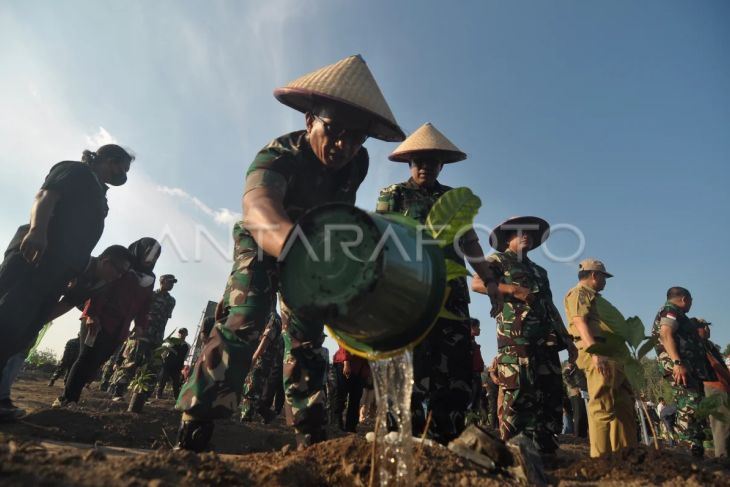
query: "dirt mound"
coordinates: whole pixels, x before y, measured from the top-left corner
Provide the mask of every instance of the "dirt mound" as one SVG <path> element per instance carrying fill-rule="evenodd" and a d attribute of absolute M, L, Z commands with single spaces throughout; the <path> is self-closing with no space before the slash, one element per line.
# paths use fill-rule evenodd
<path fill-rule="evenodd" d="M 15 401 L 29 412 L 20 422 L 0 425 L 0 485 L 95 486 L 141 486 L 156 487 L 181 485 L 350 486 L 368 486 L 370 473 L 371 445 L 361 437 L 369 428 L 362 427 L 359 435 L 346 435 L 330 429 L 330 440 L 301 451 L 294 450 L 293 431 L 279 417 L 269 426 L 254 422 L 242 424 L 230 420 L 217 422 L 213 442 L 218 453 L 197 454 L 172 450 L 179 418 L 170 399 L 155 401 L 145 406 L 142 414 L 126 413 L 126 404 L 114 402 L 93 387 L 84 391 L 79 408 L 54 410 L 49 406 L 62 388 L 46 386 L 47 377 L 32 375 L 21 379 L 14 389 Z M 653 450 L 641 448 L 602 460 L 589 459 L 586 441 L 563 436 L 558 455 L 543 459 L 551 485 L 609 485 L 616 486 L 673 485 L 684 487 L 703 485 L 730 485 L 730 472 L 724 462 L 717 460 L 696 461 L 683 451 L 674 449 Z M 498 477 L 441 447 L 414 447 L 414 457 L 416 485 L 479 486 L 514 485 L 510 479 Z"/>
<path fill-rule="evenodd" d="M 554 477 L 584 482 L 609 481 L 616 482 L 641 480 L 647 484 L 660 485 L 667 483 L 674 485 L 685 485 L 688 480 L 690 484 L 709 485 L 730 485 L 730 477 L 727 463 L 717 460 L 696 461 L 685 452 L 666 449 L 658 450 L 640 447 L 600 459 L 580 458 L 551 472 Z"/>

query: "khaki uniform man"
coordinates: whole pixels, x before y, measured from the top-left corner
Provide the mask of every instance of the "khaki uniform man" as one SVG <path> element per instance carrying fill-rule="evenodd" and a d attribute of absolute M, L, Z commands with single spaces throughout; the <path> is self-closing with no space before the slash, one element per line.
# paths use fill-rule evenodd
<path fill-rule="evenodd" d="M 588 417 L 591 457 L 599 457 L 637 444 L 637 435 L 633 391 L 624 373 L 622 365 L 604 356 L 586 353 L 585 349 L 598 342 L 605 341 L 600 332 L 607 329 L 598 312 L 597 301 L 603 299 L 599 293 L 605 287 L 606 279 L 613 276 L 607 272 L 603 263 L 597 260 L 587 259 L 580 263 L 578 276 L 580 282 L 566 294 L 564 301 L 565 309 L 570 331 L 577 343 L 579 354 L 576 363 L 586 374 L 589 398 L 588 409 Z"/>

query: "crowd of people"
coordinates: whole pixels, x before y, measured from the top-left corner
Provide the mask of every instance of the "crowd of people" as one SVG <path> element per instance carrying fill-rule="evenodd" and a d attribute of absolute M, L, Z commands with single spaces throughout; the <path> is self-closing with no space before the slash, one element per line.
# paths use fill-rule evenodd
<path fill-rule="evenodd" d="M 170 380 L 182 416 L 177 447 L 197 451 L 208 449 L 215 421 L 240 412 L 240 420 L 269 422 L 284 410 L 301 448 L 326 439 L 325 425 L 330 418 L 342 431 L 352 432 L 372 412 L 373 382 L 367 361 L 342 347 L 329 366 L 329 352 L 323 347 L 324 323 L 299 315 L 278 295 L 278 260 L 299 217 L 309 209 L 331 202 L 355 203 L 356 192 L 369 171 L 369 156 L 363 144 L 370 137 L 400 144 L 388 158 L 404 165 L 407 181 L 387 186 L 373 203 L 377 213 L 397 213 L 423 223 L 437 200 L 451 189 L 439 179 L 445 166 L 465 160 L 467 156 L 431 123 L 426 123 L 406 138 L 363 58 L 352 56 L 299 78 L 273 93 L 280 102 L 304 114 L 305 129 L 283 135 L 262 148 L 248 168 L 243 195 L 243 220 L 234 226 L 234 263 L 214 316 L 206 319 L 201 330 L 201 347 L 183 385 L 180 378 L 189 352 L 184 328 L 174 337 L 163 337 L 176 300 L 169 294 L 176 280 L 171 274 L 161 276 L 159 290 L 153 290 L 160 243 L 145 237 L 127 246 L 110 246 L 97 257 L 89 256 L 105 226 L 107 184 L 122 186 L 134 157 L 115 144 L 84 152 L 81 162 L 65 161 L 53 166 L 34 202 L 30 223 L 20 228 L 10 244 L 0 270 L 0 364 L 5 375 L 30 346 L 43 324 L 78 306 L 82 310 L 81 331 L 70 343 L 50 384 L 64 376 L 64 391 L 53 407 L 66 407 L 79 401 L 84 386 L 101 374 L 100 384 L 115 400 L 122 399 L 136 377 L 158 376 L 158 396 Z M 495 227 L 488 242 L 496 250 L 487 257 L 474 230 L 467 230 L 445 253 L 448 260 L 473 267 L 472 291 L 489 296 L 497 333 L 497 355 L 487 368 L 476 340 L 482 328 L 470 315 L 469 285 L 465 276 L 449 280 L 444 313 L 413 350 L 414 384 L 411 404 L 413 433 L 446 444 L 458 437 L 471 420 L 495 430 L 504 441 L 524 434 L 543 455 L 556 453 L 565 410 L 572 411 L 572 432 L 590 440 L 591 456 L 598 457 L 638 443 L 635 395 L 619 359 L 591 351 L 591 347 L 605 342 L 623 315 L 600 294 L 611 275 L 600 260 L 586 259 L 577 268 L 577 284 L 563 298 L 567 327 L 554 303 L 547 271 L 528 256 L 550 236 L 550 225 L 543 218 L 525 216 L 508 219 Z M 671 287 L 653 325 L 657 355 L 676 398 L 676 421 L 665 428 L 694 454 L 701 457 L 704 426 L 696 411 L 705 394 L 727 394 L 730 374 L 710 339 L 708 326 L 687 316 L 693 300 L 686 288 Z M 568 351 L 568 365 L 562 366 L 559 352 Z"/>

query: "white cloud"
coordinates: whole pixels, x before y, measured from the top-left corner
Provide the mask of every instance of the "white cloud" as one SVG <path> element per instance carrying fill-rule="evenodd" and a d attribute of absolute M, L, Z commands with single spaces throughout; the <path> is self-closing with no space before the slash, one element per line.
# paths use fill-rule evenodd
<path fill-rule="evenodd" d="M 101 146 L 108 144 L 118 144 L 117 139 L 110 134 L 104 127 L 99 127 L 99 130 L 95 134 L 89 135 L 85 137 L 87 145 L 93 149 L 95 149 Z"/>
<path fill-rule="evenodd" d="M 226 208 L 220 208 L 216 210 L 212 209 L 197 197 L 191 195 L 185 191 L 179 188 L 175 188 L 164 186 L 157 186 L 157 191 L 175 197 L 184 199 L 191 202 L 194 206 L 205 214 L 211 217 L 215 223 L 228 226 L 231 226 L 242 219 L 242 214 Z"/>

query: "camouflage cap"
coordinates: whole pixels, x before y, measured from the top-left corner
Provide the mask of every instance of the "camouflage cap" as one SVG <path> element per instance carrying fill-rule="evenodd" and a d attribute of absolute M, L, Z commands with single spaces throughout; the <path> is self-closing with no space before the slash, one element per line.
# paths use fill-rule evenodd
<path fill-rule="evenodd" d="M 178 282 L 174 275 L 170 274 L 165 274 L 160 276 L 160 280 L 172 280 L 173 284 L 174 283 Z"/>
<path fill-rule="evenodd" d="M 579 263 L 579 271 L 591 271 L 600 272 L 609 278 L 614 276 L 607 272 L 605 266 L 601 261 L 593 259 L 586 259 Z"/>

